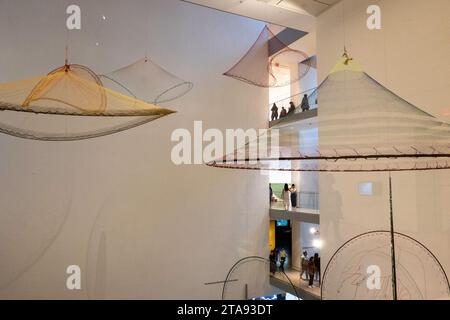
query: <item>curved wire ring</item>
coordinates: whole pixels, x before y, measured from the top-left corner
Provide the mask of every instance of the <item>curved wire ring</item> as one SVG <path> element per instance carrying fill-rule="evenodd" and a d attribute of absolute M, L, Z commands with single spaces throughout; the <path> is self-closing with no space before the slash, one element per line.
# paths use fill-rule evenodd
<path fill-rule="evenodd" d="M 221 300 L 225 300 L 225 289 L 226 285 L 229 281 L 229 278 L 231 274 L 238 265 L 243 262 L 247 260 L 257 260 L 265 262 L 270 264 L 270 260 L 266 258 L 258 256 L 250 256 L 239 259 L 230 269 L 229 272 L 228 272 L 223 284 Z M 288 277 L 284 271 L 283 272 L 284 276 L 285 275 L 293 289 L 298 300 L 300 300 L 299 295 L 296 289 L 296 288 L 289 277 L 289 275 Z"/>

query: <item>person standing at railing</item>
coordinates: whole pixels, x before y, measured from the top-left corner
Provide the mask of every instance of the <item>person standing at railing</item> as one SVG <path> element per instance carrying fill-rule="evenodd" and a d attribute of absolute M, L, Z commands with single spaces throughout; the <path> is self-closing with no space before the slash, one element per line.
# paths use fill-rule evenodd
<path fill-rule="evenodd" d="M 282 109 L 280 113 L 280 119 L 286 117 L 287 115 L 287 111 L 283 106 Z"/>
<path fill-rule="evenodd" d="M 270 254 L 269 261 L 270 259 L 270 272 L 273 276 L 275 273 L 277 268 L 276 263 L 277 259 L 275 250 L 272 250 Z"/>
<path fill-rule="evenodd" d="M 269 190 L 270 198 L 269 202 L 271 203 L 273 198 L 273 192 L 272 187 L 270 182 L 269 186 Z"/>
<path fill-rule="evenodd" d="M 289 110 L 288 109 L 288 114 L 292 114 L 295 113 L 295 109 L 296 109 L 294 104 L 291 100 Z"/>
<path fill-rule="evenodd" d="M 310 108 L 309 102 L 307 94 L 304 94 L 301 104 L 301 108 L 303 112 L 309 110 Z"/>
<path fill-rule="evenodd" d="M 271 121 L 277 120 L 278 118 L 278 108 L 276 104 L 277 103 L 274 103 L 271 109 L 272 114 L 271 115 Z"/>
<path fill-rule="evenodd" d="M 286 212 L 287 211 L 288 211 L 290 207 L 291 193 L 289 190 L 288 184 L 285 184 L 284 189 L 283 187 L 282 193 L 281 195 L 284 202 Z"/>
<path fill-rule="evenodd" d="M 297 206 L 297 190 L 295 186 L 295 184 L 292 184 L 290 189 L 291 199 L 291 204 L 293 208 L 296 208 Z"/>

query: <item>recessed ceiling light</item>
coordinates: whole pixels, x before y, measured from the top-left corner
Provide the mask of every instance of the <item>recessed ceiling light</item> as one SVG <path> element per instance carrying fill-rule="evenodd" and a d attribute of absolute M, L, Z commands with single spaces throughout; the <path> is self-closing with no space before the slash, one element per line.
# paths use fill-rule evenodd
<path fill-rule="evenodd" d="M 104 15 L 102 15 L 102 20 L 106 20 L 106 16 Z"/>
<path fill-rule="evenodd" d="M 98 46 L 101 44 L 98 42 L 96 42 L 95 45 Z"/>

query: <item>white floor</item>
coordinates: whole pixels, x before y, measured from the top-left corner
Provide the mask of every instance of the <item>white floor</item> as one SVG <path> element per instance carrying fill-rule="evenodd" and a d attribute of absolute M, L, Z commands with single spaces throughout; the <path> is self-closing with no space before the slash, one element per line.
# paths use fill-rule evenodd
<path fill-rule="evenodd" d="M 319 282 L 314 280 L 314 284 L 313 288 L 309 288 L 308 285 L 308 281 L 303 279 L 300 279 L 300 272 L 292 269 L 285 269 L 286 274 L 295 286 L 316 296 L 319 298 L 321 297 Z M 288 281 L 285 276 L 281 273 L 280 272 L 276 272 L 274 276 L 274 277 L 283 281 Z"/>

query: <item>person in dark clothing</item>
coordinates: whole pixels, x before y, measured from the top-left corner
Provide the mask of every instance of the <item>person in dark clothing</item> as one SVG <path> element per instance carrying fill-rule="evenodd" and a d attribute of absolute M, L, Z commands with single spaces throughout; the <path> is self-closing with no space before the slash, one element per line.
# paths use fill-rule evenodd
<path fill-rule="evenodd" d="M 313 286 L 315 272 L 315 268 L 314 257 L 311 257 L 308 263 L 308 267 L 309 281 L 309 286 L 307 287 L 312 288 Z"/>
<path fill-rule="evenodd" d="M 271 185 L 272 184 L 269 184 L 270 194 L 270 204 L 272 201 L 273 195 L 273 191 Z"/>
<path fill-rule="evenodd" d="M 278 118 L 278 108 L 276 104 L 274 103 L 271 109 L 272 114 L 271 115 L 271 121 L 277 120 Z"/>
<path fill-rule="evenodd" d="M 294 103 L 291 101 L 290 104 L 289 111 L 288 109 L 288 114 L 292 114 L 294 113 L 296 108 L 295 107 Z"/>
<path fill-rule="evenodd" d="M 314 255 L 315 271 L 316 278 L 318 278 L 319 284 L 319 286 L 321 282 L 320 267 L 320 258 L 318 254 L 319 253 L 315 253 Z"/>
<path fill-rule="evenodd" d="M 287 111 L 283 106 L 282 109 L 280 113 L 280 119 L 287 116 Z"/>
<path fill-rule="evenodd" d="M 301 103 L 301 108 L 303 112 L 309 110 L 310 108 L 310 107 L 307 94 L 304 94 L 304 96 Z"/>
<path fill-rule="evenodd" d="M 276 259 L 277 259 L 276 255 L 275 250 L 272 250 L 270 254 L 269 261 L 270 259 L 270 273 L 274 275 L 276 271 L 277 266 L 276 265 Z"/>
<path fill-rule="evenodd" d="M 297 192 L 296 188 L 294 184 L 292 184 L 290 189 L 291 195 L 291 206 L 294 208 L 298 207 L 297 206 Z"/>

